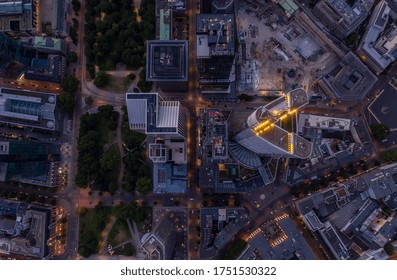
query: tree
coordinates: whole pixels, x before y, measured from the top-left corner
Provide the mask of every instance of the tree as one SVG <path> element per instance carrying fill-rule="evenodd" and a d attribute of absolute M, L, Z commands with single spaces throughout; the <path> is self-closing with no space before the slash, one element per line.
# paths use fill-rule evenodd
<path fill-rule="evenodd" d="M 78 0 L 73 0 L 71 1 L 73 10 L 74 11 L 76 15 L 78 15 L 81 5 L 80 1 Z"/>
<path fill-rule="evenodd" d="M 85 97 L 85 103 L 90 106 L 92 105 L 94 100 L 93 100 L 92 96 L 89 96 Z"/>
<path fill-rule="evenodd" d="M 384 247 L 385 252 L 390 256 L 393 255 L 394 251 L 394 248 L 392 244 L 391 243 L 387 243 Z"/>
<path fill-rule="evenodd" d="M 131 81 L 135 79 L 136 77 L 137 76 L 133 73 L 129 73 L 131 74 L 127 74 L 129 75 L 127 76 Z"/>
<path fill-rule="evenodd" d="M 104 87 L 109 83 L 110 77 L 107 73 L 103 71 L 99 71 L 97 74 L 95 79 L 94 82 L 95 85 L 100 88 Z"/>
<path fill-rule="evenodd" d="M 109 183 L 108 189 L 110 194 L 113 195 L 115 194 L 118 188 L 118 186 L 117 182 L 113 181 Z"/>
<path fill-rule="evenodd" d="M 68 62 L 71 63 L 76 63 L 78 59 L 77 53 L 75 52 L 69 52 L 68 55 Z"/>
<path fill-rule="evenodd" d="M 69 75 L 62 79 L 62 80 L 60 85 L 63 91 L 69 93 L 74 93 L 77 91 L 79 82 L 76 77 L 72 76 L 73 75 Z"/>
<path fill-rule="evenodd" d="M 116 149 L 110 148 L 105 152 L 103 154 L 100 160 L 100 165 L 101 169 L 106 170 L 115 170 L 113 169 L 117 168 L 118 164 L 120 161 L 120 156 L 118 152 L 118 148 L 116 146 Z M 117 150 L 117 152 L 114 151 Z"/>
<path fill-rule="evenodd" d="M 73 113 L 75 106 L 75 93 L 71 93 L 65 92 L 61 94 L 60 94 L 58 98 L 59 98 L 59 101 L 61 109 L 65 112 L 71 114 Z"/>
<path fill-rule="evenodd" d="M 140 179 L 139 177 L 136 183 L 136 191 L 142 194 L 148 194 L 151 190 L 152 189 L 151 178 L 147 177 L 141 177 Z"/>
<path fill-rule="evenodd" d="M 386 162 L 393 162 L 397 161 L 397 151 L 391 150 L 387 151 L 386 150 L 383 154 L 383 157 Z"/>
<path fill-rule="evenodd" d="M 133 217 L 135 210 L 136 212 L 136 207 L 135 203 L 122 203 L 118 205 L 116 205 L 113 209 L 113 215 L 117 217 L 118 218 L 125 219 Z"/>
<path fill-rule="evenodd" d="M 253 100 L 253 97 L 249 95 L 242 93 L 244 94 L 241 94 L 238 96 L 239 100 L 245 102 L 249 102 Z"/>
<path fill-rule="evenodd" d="M 357 32 L 354 32 L 352 33 L 348 36 L 346 37 L 345 41 L 348 46 L 355 46 L 357 44 L 358 40 L 358 36 Z"/>
<path fill-rule="evenodd" d="M 385 139 L 388 134 L 390 134 L 390 129 L 384 124 L 373 124 L 369 126 L 371 127 L 370 128 L 374 138 L 378 141 L 381 141 Z"/>

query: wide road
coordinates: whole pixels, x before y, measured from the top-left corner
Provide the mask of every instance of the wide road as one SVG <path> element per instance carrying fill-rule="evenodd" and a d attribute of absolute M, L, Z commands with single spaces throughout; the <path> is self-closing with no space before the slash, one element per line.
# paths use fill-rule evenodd
<path fill-rule="evenodd" d="M 81 6 L 78 21 L 79 19 L 78 40 L 77 50 L 78 60 L 76 70 L 76 75 L 81 82 L 78 90 L 76 93 L 76 99 L 75 108 L 72 121 L 72 132 L 71 155 L 69 172 L 68 177 L 68 184 L 59 194 L 60 198 L 58 204 L 65 209 L 65 213 L 67 213 L 67 237 L 65 254 L 59 257 L 63 259 L 76 259 L 77 257 L 78 242 L 79 236 L 79 220 L 77 204 L 79 192 L 74 182 L 74 179 L 77 173 L 77 161 L 78 157 L 77 142 L 80 123 L 80 118 L 82 111 L 82 89 L 81 85 L 84 85 L 86 79 L 85 74 L 84 43 L 84 24 L 85 0 L 81 0 Z"/>

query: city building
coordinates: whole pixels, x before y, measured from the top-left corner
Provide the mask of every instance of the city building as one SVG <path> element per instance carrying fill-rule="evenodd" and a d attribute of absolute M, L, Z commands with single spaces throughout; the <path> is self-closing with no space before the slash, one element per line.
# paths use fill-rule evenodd
<path fill-rule="evenodd" d="M 242 167 L 230 157 L 228 135 L 229 134 L 228 123 L 231 111 L 223 111 L 213 108 L 200 109 L 199 124 L 198 122 L 199 132 L 199 144 L 198 146 L 200 163 L 199 170 L 199 185 L 202 190 L 207 191 L 224 193 L 227 192 L 243 192 L 248 191 L 247 185 L 244 185 L 241 179 L 244 175 L 244 171 Z"/>
<path fill-rule="evenodd" d="M 247 236 L 246 241 L 248 245 L 238 258 L 240 260 L 251 260 L 255 259 L 276 260 L 313 260 L 317 259 L 291 219 L 287 214 L 281 214 L 274 219 L 266 222 Z"/>
<path fill-rule="evenodd" d="M 69 32 L 70 24 L 68 18 L 71 8 L 70 0 L 55 0 L 51 1 L 45 0 L 39 0 L 40 5 L 39 9 L 40 17 L 40 23 L 50 23 L 51 28 L 51 32 L 58 36 L 65 37 L 69 36 Z M 41 29 L 42 34 L 47 31 Z"/>
<path fill-rule="evenodd" d="M 153 164 L 153 193 L 161 194 L 168 193 L 186 193 L 188 185 L 187 180 L 187 174 L 188 176 L 187 168 L 187 164 L 160 163 Z"/>
<path fill-rule="evenodd" d="M 40 53 L 59 54 L 66 55 L 67 51 L 67 45 L 63 39 L 50 37 L 48 36 L 36 36 L 32 37 L 21 37 L 20 42 L 21 46 L 23 46 L 39 51 Z"/>
<path fill-rule="evenodd" d="M 289 18 L 299 9 L 298 5 L 293 1 L 295 0 L 272 0 L 273 2 L 278 4 L 284 11 L 286 16 Z"/>
<path fill-rule="evenodd" d="M 244 227 L 248 222 L 248 214 L 244 208 L 200 208 L 200 233 L 201 237 L 200 250 L 200 259 L 217 259 L 221 250 L 229 243 L 242 227 Z"/>
<path fill-rule="evenodd" d="M 50 143 L 27 141 L 0 141 L 0 182 L 6 182 L 11 181 L 46 187 L 55 187 L 59 185 L 58 176 L 60 165 L 60 152 L 58 147 Z"/>
<path fill-rule="evenodd" d="M 233 14 L 198 14 L 196 17 L 196 35 L 197 57 L 197 63 L 199 79 L 199 87 L 202 93 L 233 93 L 235 85 L 235 66 L 234 62 L 235 58 L 235 26 Z"/>
<path fill-rule="evenodd" d="M 1 54 L 0 55 L 0 77 L 8 79 L 16 80 L 19 77 L 24 73 L 24 65 L 14 60 L 13 60 L 8 56 Z"/>
<path fill-rule="evenodd" d="M 186 125 L 187 119 L 186 111 L 181 105 L 179 101 L 164 101 L 158 93 L 126 93 L 126 100 L 128 115 L 130 129 L 142 133 L 176 141 L 179 139 L 186 139 L 187 133 Z"/>
<path fill-rule="evenodd" d="M 360 60 L 360 59 L 351 52 L 349 52 L 335 65 L 331 67 L 321 79 L 317 82 L 319 87 L 322 89 L 329 98 L 348 99 L 354 99 L 358 100 L 363 98 L 372 88 L 377 80 L 377 78 Z"/>
<path fill-rule="evenodd" d="M 186 82 L 188 78 L 188 42 L 185 40 L 156 40 L 152 41 L 147 41 L 146 72 L 146 80 L 158 82 L 174 82 Z"/>
<path fill-rule="evenodd" d="M 40 17 L 38 12 L 39 4 L 39 0 L 6 0 L 0 2 L 0 32 L 29 32 L 34 33 L 39 32 L 40 26 Z"/>
<path fill-rule="evenodd" d="M 145 234 L 142 238 L 142 247 L 147 256 L 148 259 L 153 260 L 187 259 L 187 232 L 188 210 L 186 207 L 154 207 L 152 216 L 153 224 L 153 229 L 151 233 Z"/>
<path fill-rule="evenodd" d="M 234 0 L 200 0 L 200 13 L 205 14 L 205 13 L 218 14 L 231 14 L 234 12 L 233 9 Z"/>
<path fill-rule="evenodd" d="M 31 258 L 42 259 L 48 257 L 51 253 L 47 244 L 48 240 L 50 240 L 50 229 L 52 222 L 52 211 L 50 208 L 46 208 L 20 202 L 0 199 L 0 255 L 15 257 L 22 256 Z"/>
<path fill-rule="evenodd" d="M 187 27 L 188 19 L 186 11 L 186 0 L 156 0 L 156 40 L 187 40 Z"/>
<path fill-rule="evenodd" d="M 332 186 L 322 191 L 313 194 L 296 202 L 296 207 L 308 227 L 323 243 L 331 258 L 340 259 L 387 259 L 383 248 L 387 243 L 392 242 L 397 238 L 397 217 L 389 204 L 393 206 L 393 202 L 397 194 L 397 163 L 392 163 L 355 176 Z"/>
<path fill-rule="evenodd" d="M 23 72 L 25 78 L 33 80 L 56 83 L 60 83 L 65 74 L 67 64 L 66 53 L 66 45 L 64 40 L 60 39 L 43 36 L 29 37 L 23 37 L 18 40 L 11 39 L 11 38 L 4 34 L 0 34 L 0 54 L 11 59 L 12 65 L 18 65 L 18 73 Z M 12 72 L 17 72 L 11 68 Z M 17 63 L 23 64 L 23 67 Z"/>
<path fill-rule="evenodd" d="M 297 134 L 293 131 L 288 131 L 289 127 L 282 121 L 289 119 L 295 119 L 295 112 L 308 103 L 308 97 L 306 92 L 300 88 L 287 93 L 283 96 L 275 100 L 264 106 L 257 108 L 248 118 L 242 131 L 237 134 L 234 138 L 235 141 L 246 149 L 259 155 L 266 155 L 274 157 L 306 158 L 310 156 L 312 149 L 312 143 Z"/>
<path fill-rule="evenodd" d="M 351 119 L 334 117 L 326 115 L 299 114 L 297 124 L 297 134 L 309 140 L 313 143 L 312 153 L 309 158 L 302 161 L 294 162 L 289 162 L 289 169 L 286 181 L 291 185 L 302 182 L 306 179 L 319 178 L 318 174 L 329 174 L 341 169 L 346 170 L 346 167 L 365 159 L 371 156 L 374 151 L 372 143 L 372 139 L 366 126 L 362 119 Z M 350 166 L 349 172 L 352 171 Z"/>
<path fill-rule="evenodd" d="M 60 83 L 65 76 L 67 61 L 66 57 L 64 56 L 53 54 L 49 54 L 46 59 L 44 58 L 35 58 L 31 60 L 31 65 L 26 67 L 24 73 L 24 78 L 29 80 L 33 80 L 47 82 L 56 83 Z"/>
<path fill-rule="evenodd" d="M 373 11 L 365 32 L 358 47 L 357 52 L 364 63 L 366 63 L 372 70 L 378 74 L 384 71 L 386 67 L 396 59 L 397 55 L 397 26 L 395 23 L 396 18 L 394 14 L 386 1 L 383 0 L 378 3 Z"/>
<path fill-rule="evenodd" d="M 339 0 L 321 0 L 313 7 L 313 12 L 317 17 L 334 35 L 340 39 L 343 39 L 357 29 L 360 25 L 365 20 L 369 13 L 374 3 L 374 0 L 357 0 L 353 1 Z"/>
<path fill-rule="evenodd" d="M 61 125 L 61 115 L 59 107 L 57 103 L 57 96 L 53 94 L 23 90 L 6 88 L 0 88 L 0 123 L 21 127 L 29 127 L 41 130 L 51 131 L 55 132 L 60 131 Z"/>

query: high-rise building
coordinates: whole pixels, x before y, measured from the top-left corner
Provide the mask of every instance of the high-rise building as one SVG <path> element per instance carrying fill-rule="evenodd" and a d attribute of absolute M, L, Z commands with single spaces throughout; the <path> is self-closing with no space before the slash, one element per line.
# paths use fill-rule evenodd
<path fill-rule="evenodd" d="M 176 233 L 175 224 L 171 216 L 174 213 L 168 212 L 157 222 L 149 236 L 145 238 L 142 244 L 142 247 L 150 260 L 167 260 L 171 259 L 171 255 L 176 243 Z"/>
<path fill-rule="evenodd" d="M 187 135 L 186 123 L 187 119 L 186 111 L 181 105 L 179 101 L 164 101 L 158 93 L 126 93 L 126 100 L 130 129 L 145 134 L 171 139 L 175 139 L 179 138 L 186 139 Z"/>
<path fill-rule="evenodd" d="M 0 141 L 0 181 L 12 181 L 47 187 L 56 187 L 58 184 L 58 175 L 60 159 L 59 149 L 56 148 L 53 144 L 40 142 L 16 141 Z"/>
<path fill-rule="evenodd" d="M 334 35 L 340 39 L 343 39 L 356 30 L 361 23 L 365 20 L 369 13 L 374 3 L 374 0 L 358 0 L 354 1 L 338 0 L 321 0 L 314 6 L 313 12 L 318 18 Z"/>
<path fill-rule="evenodd" d="M 293 121 L 295 112 L 301 107 L 308 103 L 308 97 L 306 92 L 301 89 L 297 89 L 290 92 L 268 104 L 257 108 L 248 118 L 244 129 L 234 137 L 235 141 L 246 149 L 248 154 L 253 154 L 271 156 L 278 158 L 282 157 L 301 158 L 306 158 L 310 156 L 312 149 L 312 143 L 304 138 L 298 135 L 293 131 L 288 131 L 286 126 L 283 125 L 283 121 L 289 118 Z M 244 158 L 244 152 L 240 154 Z"/>
<path fill-rule="evenodd" d="M 146 73 L 146 80 L 158 82 L 171 82 L 175 85 L 175 82 L 186 82 L 188 78 L 188 42 L 185 40 L 154 40 L 150 41 L 147 41 Z"/>
<path fill-rule="evenodd" d="M 199 78 L 199 86 L 202 93 L 232 93 L 234 90 L 235 74 L 235 67 L 234 63 L 235 55 L 235 26 L 233 14 L 199 14 L 196 18 L 196 27 L 197 63 Z"/>
<path fill-rule="evenodd" d="M 391 9 L 387 2 L 383 0 L 376 6 L 369 21 L 366 31 L 358 47 L 357 52 L 362 60 L 373 70 L 377 73 L 383 72 L 387 66 L 395 60 L 397 56 L 397 26 L 394 19 L 391 18 Z"/>

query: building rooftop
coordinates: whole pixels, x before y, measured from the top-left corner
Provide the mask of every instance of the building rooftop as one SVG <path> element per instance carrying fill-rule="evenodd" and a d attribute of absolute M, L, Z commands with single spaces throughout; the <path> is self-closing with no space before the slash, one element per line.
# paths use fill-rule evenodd
<path fill-rule="evenodd" d="M 307 93 L 301 89 L 297 89 L 292 91 L 264 106 L 259 107 L 256 111 L 249 116 L 247 120 L 247 128 L 238 134 L 234 139 L 240 144 L 258 154 L 265 155 L 280 155 L 303 158 L 309 157 L 312 150 L 312 144 L 307 140 L 293 132 L 289 132 L 280 127 L 280 121 L 291 115 L 292 117 L 298 109 L 308 103 Z"/>
<path fill-rule="evenodd" d="M 307 127 L 314 128 L 329 130 L 345 131 L 349 131 L 351 126 L 351 119 L 338 118 L 334 117 L 317 115 L 307 114 L 299 114 L 298 121 L 298 132 L 302 132 L 303 127 Z"/>
<path fill-rule="evenodd" d="M 231 241 L 234 236 L 248 221 L 248 216 L 244 208 L 212 208 L 200 208 L 200 227 L 201 233 L 200 254 L 200 259 L 213 259 L 217 257 L 220 250 L 225 247 L 227 243 Z"/>
<path fill-rule="evenodd" d="M 143 248 L 148 254 L 149 259 L 183 259 L 187 259 L 187 239 L 188 217 L 188 211 L 187 207 L 157 207 L 153 207 L 152 216 L 152 225 L 153 229 L 151 234 L 147 234 L 142 237 L 143 241 Z"/>
<path fill-rule="evenodd" d="M 175 11 L 186 11 L 186 0 L 156 0 L 156 10 L 159 11 L 162 9 L 171 9 Z"/>
<path fill-rule="evenodd" d="M 27 257 L 40 258 L 47 256 L 48 252 L 47 241 L 49 233 L 49 229 L 48 229 L 51 216 L 51 210 L 48 208 L 39 207 L 24 203 L 0 199 L 0 253 L 7 255 L 22 255 Z"/>
<path fill-rule="evenodd" d="M 36 1 L 28 0 L 2 0 L 0 3 L 0 16 L 2 19 L 0 22 L 0 31 L 6 32 L 11 31 L 35 31 L 36 26 L 39 20 L 39 17 L 36 13 Z"/>
<path fill-rule="evenodd" d="M 185 193 L 187 190 L 187 164 L 159 163 L 155 163 L 153 167 L 153 193 Z"/>
<path fill-rule="evenodd" d="M 397 191 L 397 164 L 393 163 L 385 166 L 383 166 L 357 177 L 356 180 L 356 188 L 362 190 L 367 191 L 369 196 L 374 199 L 381 199 Z"/>
<path fill-rule="evenodd" d="M 320 87 L 328 94 L 334 95 L 338 98 L 343 99 L 360 99 L 364 97 L 374 85 L 378 78 L 351 52 L 350 52 L 344 56 L 338 64 L 334 65 L 319 82 Z"/>
<path fill-rule="evenodd" d="M 366 18 L 372 7 L 374 0 L 357 0 L 351 3 L 345 0 L 322 0 L 317 3 L 314 8 L 313 11 L 320 20 L 327 25 L 328 29 L 335 31 L 335 35 L 341 39 L 344 38 L 354 31 Z"/>
<path fill-rule="evenodd" d="M 47 82 L 57 83 L 61 83 L 62 78 L 65 76 L 66 61 L 66 57 L 60 55 L 54 54 L 50 54 L 46 59 L 38 58 L 33 58 L 30 65 L 25 70 L 24 76 L 26 79 Z"/>
<path fill-rule="evenodd" d="M 0 181 L 12 181 L 21 182 L 34 185 L 49 187 L 53 187 L 57 186 L 57 179 L 59 163 L 59 152 L 58 147 L 50 143 L 19 141 L 0 141 Z"/>
<path fill-rule="evenodd" d="M 152 41 L 147 41 L 146 78 L 148 81 L 165 82 L 174 82 L 178 81 L 185 82 L 188 78 L 188 42 L 185 40 L 154 40 Z"/>
<path fill-rule="evenodd" d="M 298 5 L 293 1 L 295 0 L 276 0 L 275 2 L 279 4 L 283 9 L 284 10 L 286 15 L 289 17 L 293 14 L 299 9 Z"/>
<path fill-rule="evenodd" d="M 53 94 L 6 88 L 0 88 L 0 122 L 10 124 L 19 125 L 37 128 L 45 130 L 55 131 L 59 129 L 59 109 L 57 105 L 57 96 Z"/>
<path fill-rule="evenodd" d="M 365 33 L 358 48 L 358 52 L 362 60 L 367 63 L 377 73 L 381 72 L 392 62 L 397 58 L 397 28 L 393 20 L 391 20 L 389 16 L 391 12 L 391 9 L 386 1 L 380 1 L 378 5 L 375 7 Z"/>
<path fill-rule="evenodd" d="M 180 114 L 180 103 L 177 101 L 162 101 L 162 100 L 158 93 L 126 93 L 126 100 L 128 113 L 129 123 L 131 129 L 140 131 L 147 134 L 178 134 L 178 126 Z"/>
<path fill-rule="evenodd" d="M 235 37 L 234 14 L 198 14 L 196 17 L 197 51 L 197 57 L 205 57 L 229 55 L 234 55 L 234 49 L 235 45 L 234 43 Z"/>
<path fill-rule="evenodd" d="M 29 46 L 44 52 L 55 52 L 66 53 L 66 49 L 67 47 L 63 39 L 45 36 L 37 36 L 33 37 L 25 37 L 21 38 L 21 45 Z"/>
<path fill-rule="evenodd" d="M 22 1 L 6 0 L 1 2 L 0 3 L 0 15 L 4 15 L 21 14 L 23 11 L 23 5 Z"/>
<path fill-rule="evenodd" d="M 316 258 L 306 242 L 301 235 L 291 219 L 287 214 L 278 215 L 274 220 L 267 221 L 249 235 L 247 240 L 249 247 L 238 259 L 249 259 L 253 251 L 257 251 L 261 258 L 267 260 L 291 260 L 295 259 L 308 260 L 315 260 Z"/>

